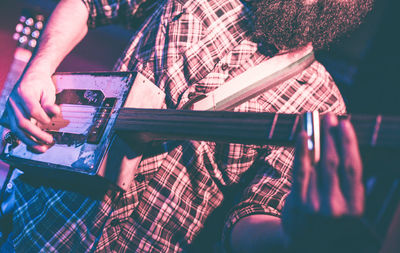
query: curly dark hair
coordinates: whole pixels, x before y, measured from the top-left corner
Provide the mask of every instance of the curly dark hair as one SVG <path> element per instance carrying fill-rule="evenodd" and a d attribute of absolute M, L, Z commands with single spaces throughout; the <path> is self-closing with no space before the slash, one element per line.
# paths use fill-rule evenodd
<path fill-rule="evenodd" d="M 334 40 L 340 37 L 358 26 L 366 15 L 371 9 L 373 4 L 373 0 L 316 0 L 311 3 L 305 3 L 305 0 L 258 0 L 251 3 L 255 19 L 254 36 L 258 42 L 268 45 L 273 45 L 280 50 L 290 50 L 307 44 L 311 42 L 316 49 L 325 47 Z"/>

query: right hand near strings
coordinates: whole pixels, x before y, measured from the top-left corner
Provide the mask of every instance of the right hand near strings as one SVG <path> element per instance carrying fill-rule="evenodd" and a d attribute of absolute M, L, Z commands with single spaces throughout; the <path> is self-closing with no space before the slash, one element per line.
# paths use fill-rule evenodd
<path fill-rule="evenodd" d="M 45 152 L 53 142 L 53 137 L 48 133 L 40 129 L 36 124 L 37 121 L 42 124 L 46 124 L 50 123 L 52 117 L 60 113 L 60 108 L 55 103 L 55 87 L 51 79 L 51 75 L 45 72 L 37 71 L 29 71 L 29 68 L 19 80 L 11 93 L 6 105 L 5 112 L 7 122 L 11 131 L 23 142 L 24 142 L 31 151 L 39 153 Z"/>
<path fill-rule="evenodd" d="M 12 92 L 6 105 L 7 123 L 12 132 L 34 152 L 45 152 L 53 142 L 53 138 L 50 134 L 42 131 L 35 123 L 48 124 L 51 117 L 60 113 L 60 109 L 55 103 L 55 87 L 51 79 L 52 74 L 54 73 L 59 65 L 69 53 L 82 39 L 86 34 L 88 29 L 87 24 L 89 13 L 83 1 L 67 0 L 57 2 L 59 2 L 53 11 L 44 28 L 35 51 L 28 64 L 28 67 Z"/>

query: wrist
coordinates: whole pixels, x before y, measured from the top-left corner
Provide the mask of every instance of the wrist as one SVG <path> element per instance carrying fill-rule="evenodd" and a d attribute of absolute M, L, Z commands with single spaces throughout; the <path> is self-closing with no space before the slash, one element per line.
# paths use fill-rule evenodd
<path fill-rule="evenodd" d="M 55 71 L 56 66 L 55 68 L 50 62 L 44 60 L 40 60 L 32 59 L 28 64 L 25 71 L 24 75 L 31 75 L 35 76 L 38 75 L 47 76 L 51 76 Z"/>
<path fill-rule="evenodd" d="M 33 67 L 27 67 L 23 73 L 18 81 L 17 86 L 21 89 L 26 91 L 31 90 L 32 92 L 32 89 L 36 91 L 44 89 L 47 90 L 53 87 L 49 87 L 50 85 L 54 86 L 54 84 L 51 79 L 52 75 L 51 71 L 48 68 L 36 66 L 31 66 Z"/>

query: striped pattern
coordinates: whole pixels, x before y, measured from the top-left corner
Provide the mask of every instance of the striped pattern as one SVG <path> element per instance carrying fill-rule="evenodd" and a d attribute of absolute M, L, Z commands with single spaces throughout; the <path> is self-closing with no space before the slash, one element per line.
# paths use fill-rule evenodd
<path fill-rule="evenodd" d="M 78 193 L 44 187 L 34 187 L 19 180 L 16 188 L 17 207 L 14 217 L 14 246 L 18 252 L 179 252 L 189 246 L 200 232 L 207 218 L 223 201 L 225 193 L 240 183 L 247 171 L 254 171 L 255 177 L 251 179 L 239 202 L 233 209 L 226 222 L 226 232 L 241 217 L 255 213 L 279 215 L 290 187 L 293 149 L 274 146 L 263 146 L 187 141 L 183 142 L 169 142 L 145 155 L 130 190 L 123 194 L 109 190 L 105 196 L 93 198 Z M 257 52 L 257 44 L 251 41 L 249 30 L 249 12 L 239 0 L 165 0 L 146 4 L 153 7 L 152 14 L 136 33 L 116 66 L 116 70 L 134 70 L 139 71 L 167 93 L 165 107 L 176 108 L 196 96 L 213 90 L 228 80 L 269 57 Z M 320 64 L 316 62 L 301 74 L 277 87 L 235 108 L 235 111 L 298 113 L 310 110 L 345 112 L 344 103 L 330 76 Z M 90 11 L 89 24 L 93 26 L 115 22 L 125 22 L 128 26 L 132 25 L 130 16 L 136 13 L 143 1 L 84 0 Z"/>

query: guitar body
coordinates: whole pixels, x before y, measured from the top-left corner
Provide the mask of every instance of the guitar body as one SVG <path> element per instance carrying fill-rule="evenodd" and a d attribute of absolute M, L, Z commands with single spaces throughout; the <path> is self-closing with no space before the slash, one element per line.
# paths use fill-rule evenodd
<path fill-rule="evenodd" d="M 160 108 L 164 99 L 164 94 L 151 82 L 139 73 L 127 72 L 100 72 L 96 73 L 65 73 L 55 74 L 53 78 L 57 92 L 56 103 L 60 105 L 61 111 L 60 116 L 53 118 L 51 124 L 39 126 L 54 136 L 55 143 L 44 153 L 39 154 L 30 152 L 24 143 L 6 143 L 1 158 L 8 163 L 14 165 L 24 171 L 43 171 L 45 175 L 49 175 L 60 178 L 67 175 L 74 177 L 91 178 L 103 178 L 110 183 L 124 190 L 128 188 L 134 174 L 134 169 L 139 163 L 141 157 L 130 149 L 128 144 L 115 135 L 112 129 L 119 111 L 123 107 Z"/>

